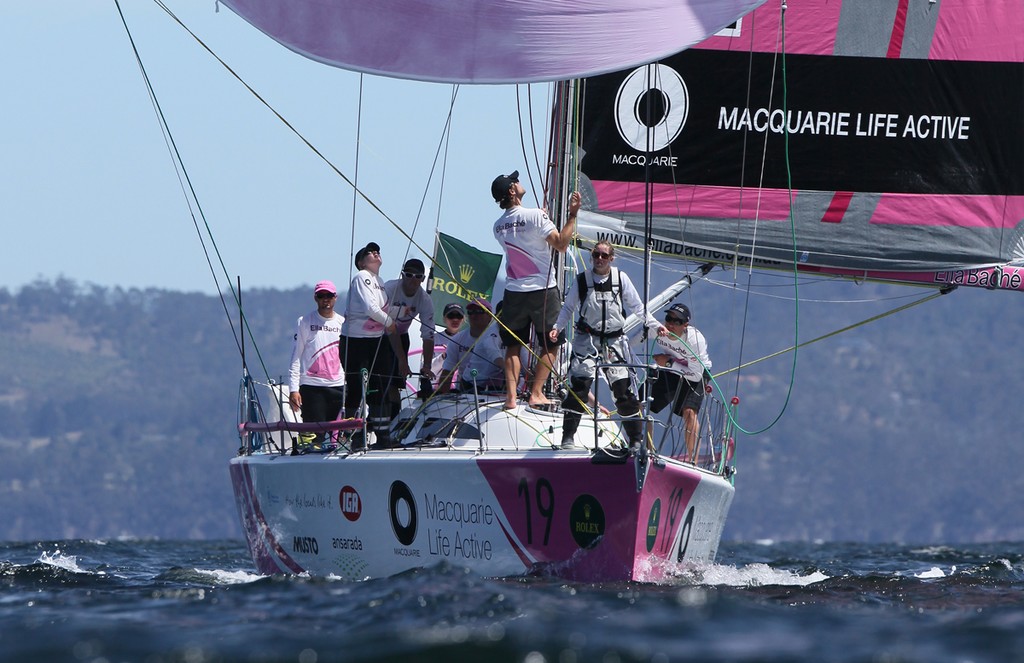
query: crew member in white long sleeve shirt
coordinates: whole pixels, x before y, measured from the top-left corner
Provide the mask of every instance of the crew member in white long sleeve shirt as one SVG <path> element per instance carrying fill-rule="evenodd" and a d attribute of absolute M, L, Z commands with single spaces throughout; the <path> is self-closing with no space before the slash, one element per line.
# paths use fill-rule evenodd
<path fill-rule="evenodd" d="M 313 296 L 318 309 L 298 318 L 289 373 L 289 402 L 293 411 L 301 412 L 303 422 L 317 422 L 332 421 L 336 419 L 343 405 L 345 380 L 340 360 L 339 345 L 343 317 L 334 311 L 337 295 L 335 286 L 332 281 L 324 280 L 315 285 Z M 324 437 L 322 433 L 316 435 L 313 442 L 318 444 Z"/>
<path fill-rule="evenodd" d="M 388 313 L 388 299 L 379 271 L 382 261 L 379 244 L 371 242 L 356 253 L 355 266 L 359 269 L 350 286 L 341 337 L 342 357 L 347 385 L 345 407 L 347 417 L 358 416 L 363 394 L 361 371 L 366 368 L 368 375 L 366 400 L 368 408 L 368 428 L 376 434 L 378 447 L 390 446 L 389 428 L 391 419 L 387 401 L 392 381 L 403 378 L 408 373 L 406 360 L 401 351 L 395 321 Z M 357 436 L 352 443 L 356 449 L 366 442 Z"/>

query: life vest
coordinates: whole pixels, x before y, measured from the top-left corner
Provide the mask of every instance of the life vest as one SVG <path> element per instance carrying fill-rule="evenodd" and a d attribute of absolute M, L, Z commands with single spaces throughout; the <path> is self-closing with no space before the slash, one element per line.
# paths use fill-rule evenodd
<path fill-rule="evenodd" d="M 579 290 L 580 316 L 576 324 L 576 330 L 603 338 L 622 336 L 626 317 L 621 303 L 621 278 L 618 268 L 612 267 L 608 278 L 602 283 L 594 283 L 592 270 L 579 274 L 577 280 Z"/>

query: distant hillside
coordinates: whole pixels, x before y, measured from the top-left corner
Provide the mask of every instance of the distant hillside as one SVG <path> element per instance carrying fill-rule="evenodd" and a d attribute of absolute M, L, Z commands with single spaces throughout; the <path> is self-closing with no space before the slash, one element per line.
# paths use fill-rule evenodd
<path fill-rule="evenodd" d="M 1024 322 L 1024 299 L 1013 293 L 959 292 L 800 350 L 794 387 L 783 419 L 765 433 L 737 438 L 737 494 L 724 538 L 936 542 L 1023 540 L 1024 453 L 1018 448 L 1024 416 L 1020 403 L 1024 358 L 1015 346 Z M 213 538 L 241 536 L 226 467 L 239 442 L 234 432 L 241 361 L 232 328 L 237 332 L 237 312 L 228 317 L 217 297 L 157 290 L 104 289 L 63 280 L 35 283 L 13 293 L 0 288 L 0 362 L 6 379 L 0 386 L 0 510 L 0 538 L 7 540 L 116 537 Z M 736 364 L 741 352 L 745 362 L 791 345 L 795 326 L 802 342 L 845 325 L 848 317 L 805 301 L 797 318 L 791 301 L 764 297 L 737 308 L 737 293 L 725 288 L 699 288 L 685 298 L 710 343 L 716 374 Z M 243 293 L 251 337 L 244 343 L 250 368 L 258 378 L 282 376 L 287 367 L 294 320 L 313 306 L 308 290 L 260 290 Z M 750 430 L 770 424 L 785 402 L 790 378 L 791 354 L 745 367 L 740 384 L 740 423 Z M 870 300 L 909 295 L 906 289 L 849 285 L 850 296 Z M 736 385 L 732 373 L 718 379 L 731 394 Z M 815 298 L 821 291 L 810 287 L 800 297 Z M 904 301 L 873 303 L 879 311 Z"/>

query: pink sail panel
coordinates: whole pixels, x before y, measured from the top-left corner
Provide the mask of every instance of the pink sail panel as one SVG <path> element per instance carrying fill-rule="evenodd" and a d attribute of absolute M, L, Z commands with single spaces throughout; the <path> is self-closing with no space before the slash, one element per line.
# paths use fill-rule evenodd
<path fill-rule="evenodd" d="M 242 18 L 287 47 L 308 58 L 345 69 L 414 80 L 467 83 L 520 83 L 559 80 L 599 74 L 657 60 L 695 44 L 760 5 L 766 0 L 578 0 L 288 0 L 220 0 Z"/>
<path fill-rule="evenodd" d="M 649 203 L 652 213 L 681 217 L 700 217 L 733 220 L 788 221 L 791 203 L 799 205 L 800 190 L 739 188 L 734 187 L 652 184 L 649 198 L 644 183 L 595 181 L 592 185 L 601 209 L 608 212 L 642 212 Z M 869 220 L 872 224 L 889 224 L 1013 229 L 1024 217 L 1024 196 L 932 195 L 887 193 L 880 196 Z M 839 223 L 848 209 L 852 192 L 838 192 L 833 197 L 833 203 L 821 218 L 822 222 Z"/>
<path fill-rule="evenodd" d="M 788 54 L 828 55 L 998 62 L 1024 62 L 1024 42 L 1020 38 L 1024 25 L 1024 3 L 1017 0 L 944 0 L 937 2 L 922 0 L 892 0 L 882 3 L 830 0 L 787 0 L 785 49 Z M 750 14 L 743 17 L 739 26 L 709 38 L 696 47 L 728 51 L 773 53 L 781 50 L 780 38 L 781 0 L 771 0 Z"/>

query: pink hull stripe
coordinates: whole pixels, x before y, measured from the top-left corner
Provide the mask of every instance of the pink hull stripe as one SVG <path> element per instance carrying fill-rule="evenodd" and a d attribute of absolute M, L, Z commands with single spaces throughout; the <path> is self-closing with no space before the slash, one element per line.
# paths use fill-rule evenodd
<path fill-rule="evenodd" d="M 304 569 L 294 560 L 290 556 L 276 540 L 273 535 L 259 506 L 252 480 L 251 471 L 247 462 L 243 466 L 244 485 L 253 516 L 257 525 L 259 534 L 263 537 L 265 544 L 271 548 L 278 558 L 291 571 L 296 574 L 303 573 Z"/>

